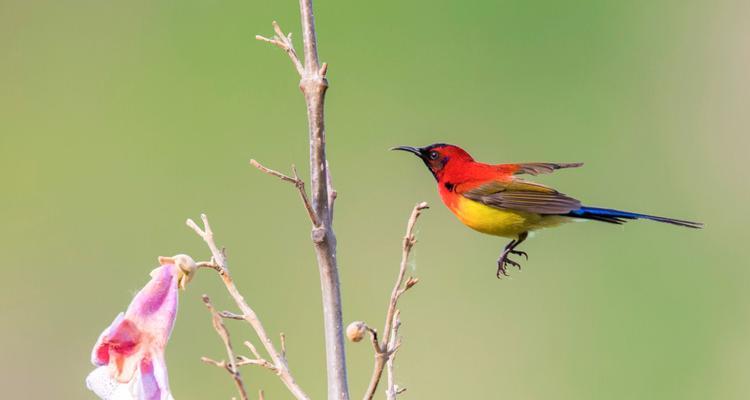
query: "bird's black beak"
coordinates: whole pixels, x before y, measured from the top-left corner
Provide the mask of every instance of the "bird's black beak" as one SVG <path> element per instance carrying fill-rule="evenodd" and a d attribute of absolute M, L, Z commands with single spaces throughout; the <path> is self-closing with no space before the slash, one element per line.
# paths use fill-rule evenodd
<path fill-rule="evenodd" d="M 423 158 L 423 153 L 421 148 L 417 148 L 409 146 L 397 146 L 399 147 L 394 147 L 389 150 L 397 150 L 409 152 L 414 154 L 421 158 Z"/>

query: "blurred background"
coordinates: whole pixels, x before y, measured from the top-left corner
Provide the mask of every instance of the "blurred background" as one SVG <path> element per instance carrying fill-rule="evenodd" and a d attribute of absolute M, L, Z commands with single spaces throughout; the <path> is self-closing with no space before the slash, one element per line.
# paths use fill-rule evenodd
<path fill-rule="evenodd" d="M 403 345 L 397 357 L 397 379 L 410 399 L 745 399 L 750 391 L 750 264 L 747 253 L 750 189 L 745 171 L 750 129 L 750 3 L 743 1 L 394 1 L 320 1 L 315 2 L 321 60 L 330 63 L 327 120 L 330 165 L 339 195 L 335 216 L 345 321 L 364 320 L 380 328 L 400 257 L 400 242 L 411 206 L 423 200 L 433 205 L 420 222 L 411 272 L 421 284 L 402 299 Z M 1 1 L 0 6 L 0 252 L 3 258 L 0 297 L 0 385 L 6 398 L 94 399 L 84 386 L 91 348 L 99 334 L 147 280 L 158 256 L 185 252 L 200 260 L 210 257 L 205 245 L 183 222 L 207 212 L 220 244 L 227 247 L 236 282 L 271 332 L 286 332 L 292 369 L 301 385 L 316 399 L 326 395 L 319 283 L 306 215 L 293 188 L 247 166 L 250 157 L 285 172 L 293 162 L 307 174 L 307 145 L 304 106 L 293 68 L 283 51 L 253 39 L 256 34 L 270 35 L 274 18 L 299 40 L 299 13 L 295 1 Z M 542 232 L 523 246 L 531 258 L 507 280 L 495 279 L 495 261 L 506 240 L 482 235 L 463 227 L 440 202 L 432 177 L 414 156 L 386 151 L 393 145 L 424 145 L 438 141 L 462 145 L 478 159 L 486 162 L 582 161 L 586 167 L 536 178 L 590 204 L 704 221 L 702 232 L 644 221 L 618 226 L 585 222 Z M 234 310 L 217 275 L 203 270 L 180 298 L 180 313 L 167 353 L 171 385 L 176 399 L 222 399 L 236 395 L 228 374 L 198 361 L 203 355 L 221 359 L 224 351 L 199 296 L 209 294 L 220 307 Z M 352 399 L 361 396 L 370 377 L 373 357 L 370 345 L 346 343 Z M 263 388 L 268 399 L 291 398 L 276 377 L 264 370 L 248 368 L 243 371 L 250 392 Z M 246 326 L 229 322 L 236 345 L 255 336 Z"/>

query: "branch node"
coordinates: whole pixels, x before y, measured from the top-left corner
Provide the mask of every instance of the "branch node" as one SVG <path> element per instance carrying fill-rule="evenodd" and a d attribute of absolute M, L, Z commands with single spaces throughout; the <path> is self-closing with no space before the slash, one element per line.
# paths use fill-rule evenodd
<path fill-rule="evenodd" d="M 311 236 L 313 241 L 317 244 L 323 243 L 326 239 L 326 228 L 321 226 L 315 226 L 317 227 L 313 228 Z"/>

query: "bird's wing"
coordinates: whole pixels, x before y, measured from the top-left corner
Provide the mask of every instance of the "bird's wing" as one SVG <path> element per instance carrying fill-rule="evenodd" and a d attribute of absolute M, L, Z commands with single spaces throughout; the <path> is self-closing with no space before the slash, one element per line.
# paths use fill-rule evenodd
<path fill-rule="evenodd" d="M 541 214 L 566 214 L 581 207 L 581 203 L 577 200 L 546 186 L 520 180 L 515 180 L 508 182 L 493 181 L 462 193 L 467 198 L 495 208 L 516 210 Z"/>
<path fill-rule="evenodd" d="M 512 175 L 528 174 L 535 175 L 551 173 L 559 169 L 580 167 L 584 163 L 521 163 L 517 164 L 502 164 L 499 166 L 503 169 L 512 171 Z"/>

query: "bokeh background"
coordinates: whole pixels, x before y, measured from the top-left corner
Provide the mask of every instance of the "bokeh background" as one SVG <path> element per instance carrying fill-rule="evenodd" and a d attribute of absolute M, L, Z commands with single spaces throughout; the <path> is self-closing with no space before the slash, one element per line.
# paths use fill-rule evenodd
<path fill-rule="evenodd" d="M 315 3 L 322 60 L 331 64 L 327 114 L 330 164 L 339 194 L 336 216 L 345 322 L 362 319 L 380 327 L 400 255 L 400 242 L 410 208 L 422 199 L 433 205 L 419 225 L 418 244 L 410 272 L 422 282 L 402 300 L 403 340 L 396 375 L 411 399 L 746 399 L 750 390 L 750 264 L 747 251 L 750 193 L 746 169 L 750 137 L 750 3 L 741 0 L 697 1 L 394 1 L 362 2 L 322 0 Z M 88 352 L 101 331 L 146 281 L 157 256 L 185 252 L 204 260 L 208 249 L 183 223 L 205 211 L 213 222 L 218 241 L 228 248 L 236 281 L 270 331 L 287 333 L 291 367 L 301 385 L 315 398 L 324 398 L 325 378 L 319 285 L 306 216 L 292 188 L 247 166 L 251 157 L 284 171 L 294 162 L 306 174 L 307 146 L 304 107 L 293 68 L 282 51 L 254 40 L 255 34 L 270 34 L 274 18 L 299 39 L 299 15 L 295 1 L 1 1 L 0 6 L 0 253 L 2 257 L 0 288 L 0 384 L 5 399 L 94 399 L 82 382 L 91 368 Z M 586 167 L 537 178 L 589 203 L 706 222 L 703 232 L 643 221 L 620 227 L 597 223 L 574 224 L 539 234 L 524 246 L 531 259 L 509 279 L 495 280 L 495 259 L 505 241 L 464 229 L 440 203 L 431 176 L 416 158 L 386 151 L 393 145 L 423 145 L 439 141 L 460 144 L 482 161 L 584 161 Z M 180 314 L 168 351 L 171 385 L 177 399 L 222 399 L 236 395 L 226 372 L 201 364 L 199 356 L 223 357 L 223 350 L 199 297 L 206 292 L 222 307 L 233 309 L 217 276 L 203 270 L 181 297 Z M 371 346 L 346 343 L 352 398 L 361 396 L 371 372 Z M 264 388 L 268 399 L 290 398 L 280 383 L 267 370 L 243 370 L 250 391 Z M 255 337 L 243 324 L 229 323 L 236 344 Z"/>

